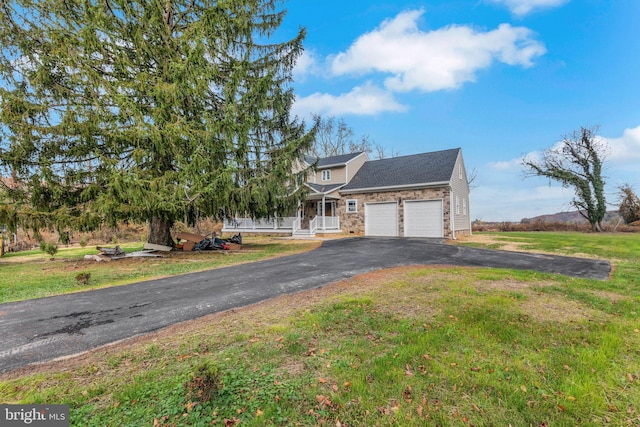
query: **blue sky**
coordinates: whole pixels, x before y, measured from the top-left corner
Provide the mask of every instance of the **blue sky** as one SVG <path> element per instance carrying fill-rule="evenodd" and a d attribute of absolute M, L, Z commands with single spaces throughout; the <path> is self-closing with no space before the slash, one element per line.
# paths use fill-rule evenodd
<path fill-rule="evenodd" d="M 471 198 L 471 218 L 489 221 L 515 221 L 543 214 L 570 210 L 573 192 L 543 178 L 526 178 L 519 160 L 553 146 L 565 135 L 582 127 L 599 126 L 598 134 L 610 147 L 606 161 L 607 199 L 617 209 L 617 186 L 627 182 L 640 194 L 640 2 L 636 0 L 598 1 L 594 0 L 348 1 L 325 0 L 321 1 L 291 0 L 285 3 L 288 14 L 278 34 L 290 38 L 299 27 L 306 27 L 305 53 L 295 69 L 296 114 L 306 118 L 314 112 L 343 118 L 358 135 L 367 134 L 374 142 L 402 155 L 460 147 L 468 170 L 478 172 Z"/>

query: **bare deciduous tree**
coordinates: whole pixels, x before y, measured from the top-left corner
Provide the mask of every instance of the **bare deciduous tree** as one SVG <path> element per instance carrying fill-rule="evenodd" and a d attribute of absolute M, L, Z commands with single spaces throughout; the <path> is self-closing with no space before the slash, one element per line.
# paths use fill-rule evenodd
<path fill-rule="evenodd" d="M 374 140 L 367 134 L 363 134 L 356 138 L 354 130 L 344 119 L 333 116 L 324 117 L 318 114 L 313 116 L 313 121 L 316 125 L 315 141 L 308 154 L 314 157 L 318 158 L 335 156 L 349 153 L 364 152 L 370 155 L 374 154 L 376 159 L 380 159 L 399 156 L 398 152 L 392 148 L 389 155 L 386 147 L 380 144 L 376 144 Z"/>
<path fill-rule="evenodd" d="M 375 147 L 375 151 L 378 159 L 382 159 L 401 156 L 399 152 L 393 148 L 392 147 L 388 155 L 387 152 L 387 148 L 384 146 L 380 144 L 376 144 Z"/>
<path fill-rule="evenodd" d="M 353 142 L 354 132 L 352 128 L 341 118 L 336 118 L 335 116 L 323 117 L 319 115 L 314 115 L 314 120 L 318 125 L 315 141 L 311 149 L 310 154 L 316 157 L 326 157 L 335 156 L 347 153 L 348 149 Z"/>
<path fill-rule="evenodd" d="M 625 184 L 619 187 L 620 195 L 620 203 L 619 212 L 626 224 L 628 224 L 640 220 L 640 200 L 633 190 L 633 188 L 629 184 Z"/>

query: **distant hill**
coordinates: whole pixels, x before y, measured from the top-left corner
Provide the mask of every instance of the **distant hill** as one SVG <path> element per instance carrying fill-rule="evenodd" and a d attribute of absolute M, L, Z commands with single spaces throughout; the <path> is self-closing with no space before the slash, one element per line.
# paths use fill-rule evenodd
<path fill-rule="evenodd" d="M 537 222 L 554 223 L 579 224 L 586 224 L 587 222 L 580 214 L 578 211 L 572 211 L 570 212 L 558 212 L 560 213 L 542 215 L 531 218 L 525 218 L 520 221 L 524 224 Z M 604 220 L 605 223 L 613 222 L 617 223 L 620 218 L 618 211 L 608 211 Z"/>

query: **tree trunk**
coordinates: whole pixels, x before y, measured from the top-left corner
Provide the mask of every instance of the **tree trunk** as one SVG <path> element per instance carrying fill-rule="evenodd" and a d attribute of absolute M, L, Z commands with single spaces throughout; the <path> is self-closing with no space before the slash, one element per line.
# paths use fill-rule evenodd
<path fill-rule="evenodd" d="M 156 216 L 152 216 L 149 222 L 149 235 L 147 241 L 149 243 L 173 247 L 175 247 L 175 244 L 171 236 L 171 228 L 173 225 L 173 221 L 160 217 Z"/>

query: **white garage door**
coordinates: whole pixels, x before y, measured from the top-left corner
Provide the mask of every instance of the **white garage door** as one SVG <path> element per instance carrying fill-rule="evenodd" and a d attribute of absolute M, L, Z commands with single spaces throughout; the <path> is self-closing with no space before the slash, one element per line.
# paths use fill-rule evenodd
<path fill-rule="evenodd" d="M 370 236 L 398 236 L 398 208 L 396 202 L 390 202 L 388 203 L 370 203 L 365 205 L 365 235 Z"/>
<path fill-rule="evenodd" d="M 439 238 L 443 237 L 442 200 L 430 200 L 428 201 L 405 201 L 404 208 L 404 219 L 405 237 L 430 237 Z"/>

